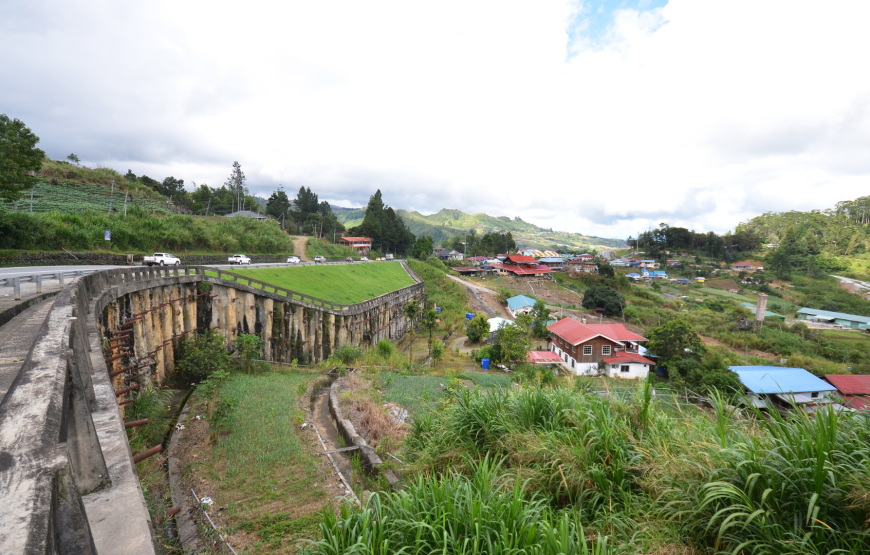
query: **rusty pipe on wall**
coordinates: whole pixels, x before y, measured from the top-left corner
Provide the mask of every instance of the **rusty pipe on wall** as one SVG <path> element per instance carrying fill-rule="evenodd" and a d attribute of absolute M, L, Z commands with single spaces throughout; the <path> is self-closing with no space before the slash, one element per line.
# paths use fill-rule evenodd
<path fill-rule="evenodd" d="M 139 384 L 134 384 L 134 385 L 118 390 L 115 391 L 115 395 L 116 397 L 120 396 L 137 389 L 139 388 Z"/>
<path fill-rule="evenodd" d="M 163 448 L 161 444 L 157 446 L 152 448 L 139 454 L 134 456 L 133 459 L 134 464 L 139 462 L 149 457 L 162 452 Z"/>
<path fill-rule="evenodd" d="M 129 356 L 131 354 L 128 352 L 124 352 L 106 359 L 105 362 L 108 363 L 118 360 L 125 357 Z"/>
<path fill-rule="evenodd" d="M 145 418 L 147 419 L 143 419 L 129 422 L 125 422 L 125 426 L 124 424 L 125 429 L 128 429 L 140 426 L 144 426 L 149 424 L 149 419 Z"/>

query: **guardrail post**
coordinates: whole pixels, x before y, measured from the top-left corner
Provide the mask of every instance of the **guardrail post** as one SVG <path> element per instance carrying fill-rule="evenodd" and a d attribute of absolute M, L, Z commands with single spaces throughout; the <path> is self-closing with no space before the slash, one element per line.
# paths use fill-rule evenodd
<path fill-rule="evenodd" d="M 58 272 L 56 275 L 57 280 L 58 280 L 60 288 L 61 287 L 63 287 L 64 283 L 64 276 L 63 272 Z"/>
<path fill-rule="evenodd" d="M 42 276 L 43 275 L 39 274 L 35 276 L 36 288 L 36 293 L 41 295 L 42 291 Z"/>
<path fill-rule="evenodd" d="M 12 279 L 14 292 L 14 296 L 15 300 L 21 300 L 20 279 L 19 277 L 13 277 Z"/>

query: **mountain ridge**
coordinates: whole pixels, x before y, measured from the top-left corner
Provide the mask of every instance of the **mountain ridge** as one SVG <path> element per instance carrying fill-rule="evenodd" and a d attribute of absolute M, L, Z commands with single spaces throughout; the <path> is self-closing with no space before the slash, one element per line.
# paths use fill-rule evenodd
<path fill-rule="evenodd" d="M 519 248 L 553 250 L 557 249 L 574 250 L 588 248 L 624 248 L 626 243 L 622 240 L 547 229 L 525 221 L 521 217 L 492 216 L 482 212 L 469 214 L 457 209 L 444 208 L 430 215 L 424 215 L 417 211 L 395 209 L 416 236 L 431 235 L 436 244 L 449 237 L 465 233 L 473 229 L 478 233 L 511 232 Z M 353 227 L 360 224 L 365 214 L 365 208 L 346 208 L 333 206 L 333 211 L 338 219 L 347 227 Z"/>

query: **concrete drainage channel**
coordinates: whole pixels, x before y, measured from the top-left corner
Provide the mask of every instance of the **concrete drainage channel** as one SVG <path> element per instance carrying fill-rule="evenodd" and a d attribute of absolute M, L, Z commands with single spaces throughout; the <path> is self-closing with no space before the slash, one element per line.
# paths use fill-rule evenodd
<path fill-rule="evenodd" d="M 360 466 L 367 475 L 374 477 L 382 475 L 391 488 L 398 488 L 399 480 L 392 470 L 380 468 L 383 462 L 372 447 L 357 433 L 352 423 L 344 417 L 338 398 L 338 389 L 342 381 L 336 368 L 330 373 L 316 380 L 311 391 L 309 424 L 313 425 L 319 437 L 324 450 L 323 455 L 329 459 L 350 494 L 358 504 L 360 500 L 354 492 L 351 485 L 354 481 L 352 457 L 356 455 L 360 456 Z"/>

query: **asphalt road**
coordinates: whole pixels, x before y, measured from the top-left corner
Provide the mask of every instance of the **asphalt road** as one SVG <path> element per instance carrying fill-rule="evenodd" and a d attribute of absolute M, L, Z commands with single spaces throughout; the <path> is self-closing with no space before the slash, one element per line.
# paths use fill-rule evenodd
<path fill-rule="evenodd" d="M 128 265 L 116 266 L 118 265 L 67 265 L 65 266 L 34 266 L 12 267 L 0 267 L 0 279 L 7 278 L 12 278 L 18 276 L 27 276 L 39 274 L 47 274 L 59 272 L 70 272 L 88 270 L 105 270 L 119 268 L 128 268 L 133 267 Z M 228 264 L 210 264 L 206 266 L 226 269 L 239 268 L 256 268 L 259 266 L 274 266 L 278 265 L 295 266 L 313 265 L 316 263 L 310 262 L 305 262 L 298 264 L 262 263 L 259 264 L 255 263 L 241 266 Z M 360 263 L 358 260 L 353 263 Z"/>

